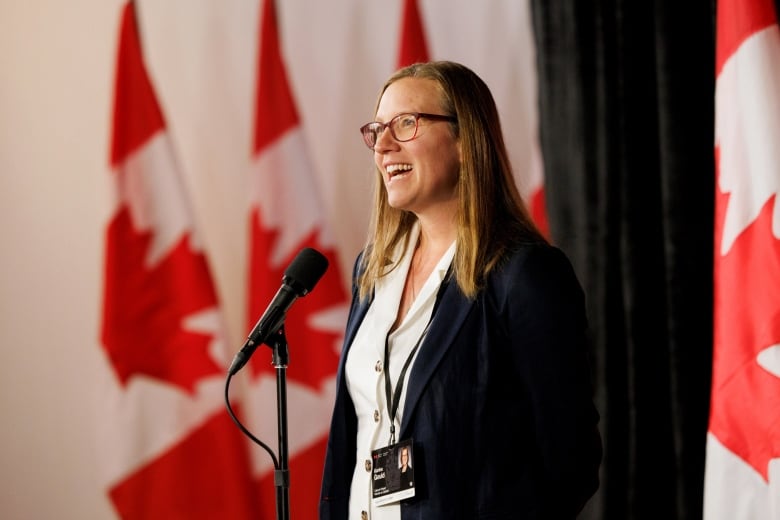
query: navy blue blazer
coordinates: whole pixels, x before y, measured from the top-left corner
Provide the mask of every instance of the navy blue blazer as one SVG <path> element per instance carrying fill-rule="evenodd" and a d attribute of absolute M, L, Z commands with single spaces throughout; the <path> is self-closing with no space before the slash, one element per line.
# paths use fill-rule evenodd
<path fill-rule="evenodd" d="M 544 245 L 520 246 L 489 277 L 485 286 L 472 301 L 463 295 L 454 281 L 446 280 L 440 289 L 434 318 L 411 371 L 398 440 L 413 438 L 416 496 L 401 502 L 401 520 L 550 519 L 573 519 L 597 489 L 602 447 L 597 425 L 599 416 L 593 403 L 587 351 L 587 323 L 583 293 L 568 259 L 555 247 Z M 320 520 L 347 520 L 351 476 L 355 467 L 357 419 L 344 379 L 344 365 L 349 348 L 368 309 L 368 301 L 358 301 L 355 284 L 337 379 L 336 396 L 325 461 L 320 504 Z"/>

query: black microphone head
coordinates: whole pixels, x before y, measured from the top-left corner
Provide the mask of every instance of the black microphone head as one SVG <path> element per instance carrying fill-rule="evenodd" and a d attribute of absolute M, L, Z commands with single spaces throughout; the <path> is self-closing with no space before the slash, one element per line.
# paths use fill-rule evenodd
<path fill-rule="evenodd" d="M 313 289 L 316 284 L 324 274 L 328 267 L 329 263 L 326 257 L 315 249 L 309 248 L 303 248 L 293 260 L 285 271 L 283 278 L 283 282 L 291 286 L 295 291 L 298 296 L 304 296 Z"/>

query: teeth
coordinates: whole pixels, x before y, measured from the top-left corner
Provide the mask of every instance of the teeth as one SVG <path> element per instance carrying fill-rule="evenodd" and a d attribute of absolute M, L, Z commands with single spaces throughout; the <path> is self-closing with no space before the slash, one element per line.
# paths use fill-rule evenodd
<path fill-rule="evenodd" d="M 410 164 L 393 164 L 388 166 L 386 170 L 388 174 L 392 175 L 401 172 L 410 170 L 413 166 Z"/>

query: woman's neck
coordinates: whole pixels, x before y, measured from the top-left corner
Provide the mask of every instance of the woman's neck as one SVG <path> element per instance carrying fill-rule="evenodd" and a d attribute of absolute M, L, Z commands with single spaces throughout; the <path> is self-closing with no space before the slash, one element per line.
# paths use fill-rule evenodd
<path fill-rule="evenodd" d="M 422 287 L 430 276 L 434 269 L 455 239 L 454 228 L 437 227 L 432 229 L 421 224 L 418 239 L 414 247 L 397 316 L 392 330 L 396 329 L 403 321 L 420 292 Z"/>
<path fill-rule="evenodd" d="M 457 234 L 457 229 L 454 221 L 447 221 L 419 218 L 419 225 L 420 229 L 416 248 L 415 255 L 420 255 L 424 257 L 435 257 L 437 262 L 449 248 L 456 238 Z"/>

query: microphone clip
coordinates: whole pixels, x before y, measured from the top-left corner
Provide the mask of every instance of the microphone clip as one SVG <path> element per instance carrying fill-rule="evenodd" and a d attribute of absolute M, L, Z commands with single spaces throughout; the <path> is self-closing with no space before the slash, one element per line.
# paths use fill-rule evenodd
<path fill-rule="evenodd" d="M 266 343 L 273 350 L 272 363 L 275 368 L 287 368 L 289 361 L 289 352 L 288 345 L 285 333 L 284 325 L 283 323 L 278 331 L 269 337 Z"/>

